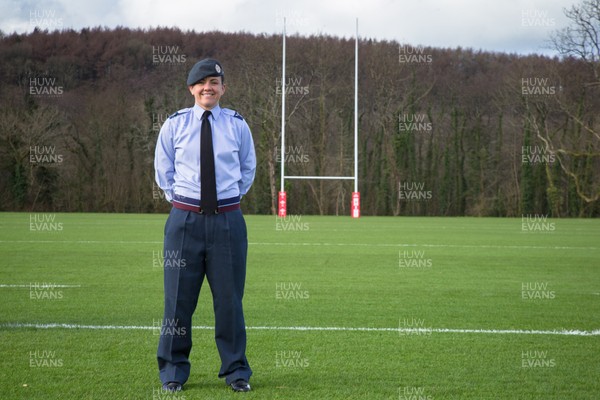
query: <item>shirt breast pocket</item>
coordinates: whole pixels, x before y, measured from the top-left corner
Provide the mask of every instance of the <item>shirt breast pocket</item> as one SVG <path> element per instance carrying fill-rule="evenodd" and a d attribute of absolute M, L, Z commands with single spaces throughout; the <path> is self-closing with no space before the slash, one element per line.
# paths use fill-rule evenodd
<path fill-rule="evenodd" d="M 231 132 L 227 132 L 227 134 L 222 135 L 217 138 L 214 142 L 214 149 L 216 160 L 221 163 L 221 162 L 229 166 L 234 166 L 239 165 L 239 146 L 234 134 Z"/>

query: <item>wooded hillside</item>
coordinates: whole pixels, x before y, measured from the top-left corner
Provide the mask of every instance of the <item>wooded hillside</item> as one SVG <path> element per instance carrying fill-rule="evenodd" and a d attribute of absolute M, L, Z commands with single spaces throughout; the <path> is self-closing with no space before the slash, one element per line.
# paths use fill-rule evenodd
<path fill-rule="evenodd" d="M 363 39 L 359 43 L 359 186 L 363 215 L 435 215 L 518 216 L 535 213 L 559 217 L 600 216 L 598 196 L 600 177 L 600 86 L 592 68 L 582 60 L 492 53 L 461 49 L 442 49 Z M 131 212 L 162 212 L 169 209 L 154 181 L 153 157 L 158 131 L 167 116 L 194 103 L 185 85 L 188 70 L 203 57 L 217 57 L 224 66 L 227 91 L 220 104 L 238 111 L 248 121 L 254 136 L 258 160 L 257 178 L 243 205 L 246 213 L 275 214 L 278 188 L 281 109 L 281 36 L 185 32 L 175 29 L 138 30 L 93 28 L 80 31 L 36 31 L 23 35 L 3 35 L 0 39 L 0 210 Z M 287 38 L 287 78 L 286 175 L 353 175 L 354 40 L 324 36 Z M 349 214 L 352 181 L 288 181 L 288 214 Z"/>

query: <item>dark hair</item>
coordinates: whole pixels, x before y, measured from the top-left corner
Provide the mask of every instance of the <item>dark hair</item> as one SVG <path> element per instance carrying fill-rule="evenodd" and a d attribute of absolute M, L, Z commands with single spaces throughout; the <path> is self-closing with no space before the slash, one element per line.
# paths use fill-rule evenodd
<path fill-rule="evenodd" d="M 224 75 L 210 75 L 211 76 L 207 76 L 206 78 L 213 77 L 218 77 L 220 76 L 221 78 L 222 83 L 224 83 L 224 77 L 225 79 Z"/>
<path fill-rule="evenodd" d="M 199 83 L 201 80 L 206 79 L 212 77 L 221 77 L 221 83 L 224 84 L 224 75 L 209 75 L 196 82 L 195 82 L 191 85 L 188 86 L 193 86 Z"/>

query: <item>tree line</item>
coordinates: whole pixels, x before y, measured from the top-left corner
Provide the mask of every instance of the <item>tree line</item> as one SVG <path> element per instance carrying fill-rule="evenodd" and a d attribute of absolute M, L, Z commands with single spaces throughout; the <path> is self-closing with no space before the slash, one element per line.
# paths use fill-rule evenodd
<path fill-rule="evenodd" d="M 364 38 L 359 41 L 359 186 L 362 215 L 522 216 L 529 213 L 563 217 L 594 217 L 599 215 L 599 146 L 600 86 L 595 62 L 571 55 L 551 58 L 533 54 L 525 56 L 460 48 L 435 48 Z M 184 31 L 174 28 L 138 29 L 98 27 L 80 30 L 44 31 L 0 36 L 0 210 L 124 212 L 165 212 L 169 207 L 154 182 L 153 156 L 160 125 L 173 113 L 194 103 L 184 83 L 193 63 L 204 57 L 218 58 L 224 66 L 227 91 L 220 104 L 238 111 L 247 121 L 253 133 L 258 161 L 256 180 L 243 205 L 245 213 L 276 214 L 281 158 L 281 35 Z M 354 40 L 321 35 L 287 37 L 286 120 L 286 175 L 353 176 L 354 88 Z M 349 215 L 353 181 L 287 180 L 288 213 Z"/>

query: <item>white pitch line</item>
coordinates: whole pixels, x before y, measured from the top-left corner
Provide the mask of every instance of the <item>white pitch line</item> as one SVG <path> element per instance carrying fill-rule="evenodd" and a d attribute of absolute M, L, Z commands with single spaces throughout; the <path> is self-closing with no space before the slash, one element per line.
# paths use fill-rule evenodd
<path fill-rule="evenodd" d="M 37 244 L 35 243 L 44 244 L 54 244 L 58 243 L 65 244 L 162 244 L 164 241 L 110 241 L 88 240 L 0 240 L 0 243 L 20 243 Z"/>
<path fill-rule="evenodd" d="M 259 245 L 294 246 L 335 246 L 354 247 L 358 246 L 365 247 L 429 247 L 452 248 L 501 248 L 524 249 L 547 249 L 570 250 L 598 250 L 598 247 L 581 247 L 559 246 L 529 246 L 507 245 L 464 245 L 442 244 L 406 244 L 402 243 L 398 244 L 372 243 L 373 244 L 363 243 L 327 243 L 309 242 L 303 243 L 299 242 L 283 243 L 279 243 L 275 242 L 271 243 L 252 243 L 251 241 L 250 245 Z"/>
<path fill-rule="evenodd" d="M 249 242 L 249 245 L 258 246 L 312 246 L 335 247 L 417 247 L 444 248 L 486 248 L 509 249 L 542 249 L 561 250 L 599 250 L 600 247 L 547 246 L 508 245 L 465 245 L 443 244 L 417 244 L 401 243 L 397 244 L 391 243 L 341 243 L 311 242 Z M 57 244 L 55 243 L 70 244 L 163 244 L 163 241 L 109 241 L 87 240 L 58 241 L 46 240 L 0 240 L 1 243 Z"/>
<path fill-rule="evenodd" d="M 600 336 L 600 329 L 591 331 L 573 330 L 513 330 L 470 329 L 432 328 L 387 328 L 353 327 L 316 327 L 302 326 L 296 327 L 292 326 L 288 327 L 266 326 L 247 326 L 247 330 L 258 330 L 297 331 L 331 331 L 354 332 L 385 332 L 408 333 L 450 333 L 473 334 L 505 334 L 528 335 L 548 335 L 571 336 Z M 89 325 L 58 323 L 41 324 L 39 323 L 20 323 L 5 323 L 0 325 L 0 328 L 10 328 L 14 329 L 25 328 L 48 329 L 76 329 L 99 330 L 150 330 L 159 329 L 158 326 L 113 325 Z M 193 329 L 200 330 L 214 330 L 213 326 L 193 326 Z"/>
<path fill-rule="evenodd" d="M 63 288 L 80 288 L 82 285 L 68 285 L 60 284 L 44 283 L 40 283 L 36 282 L 31 284 L 0 284 L 0 288 L 32 288 L 40 290 L 42 289 Z"/>

